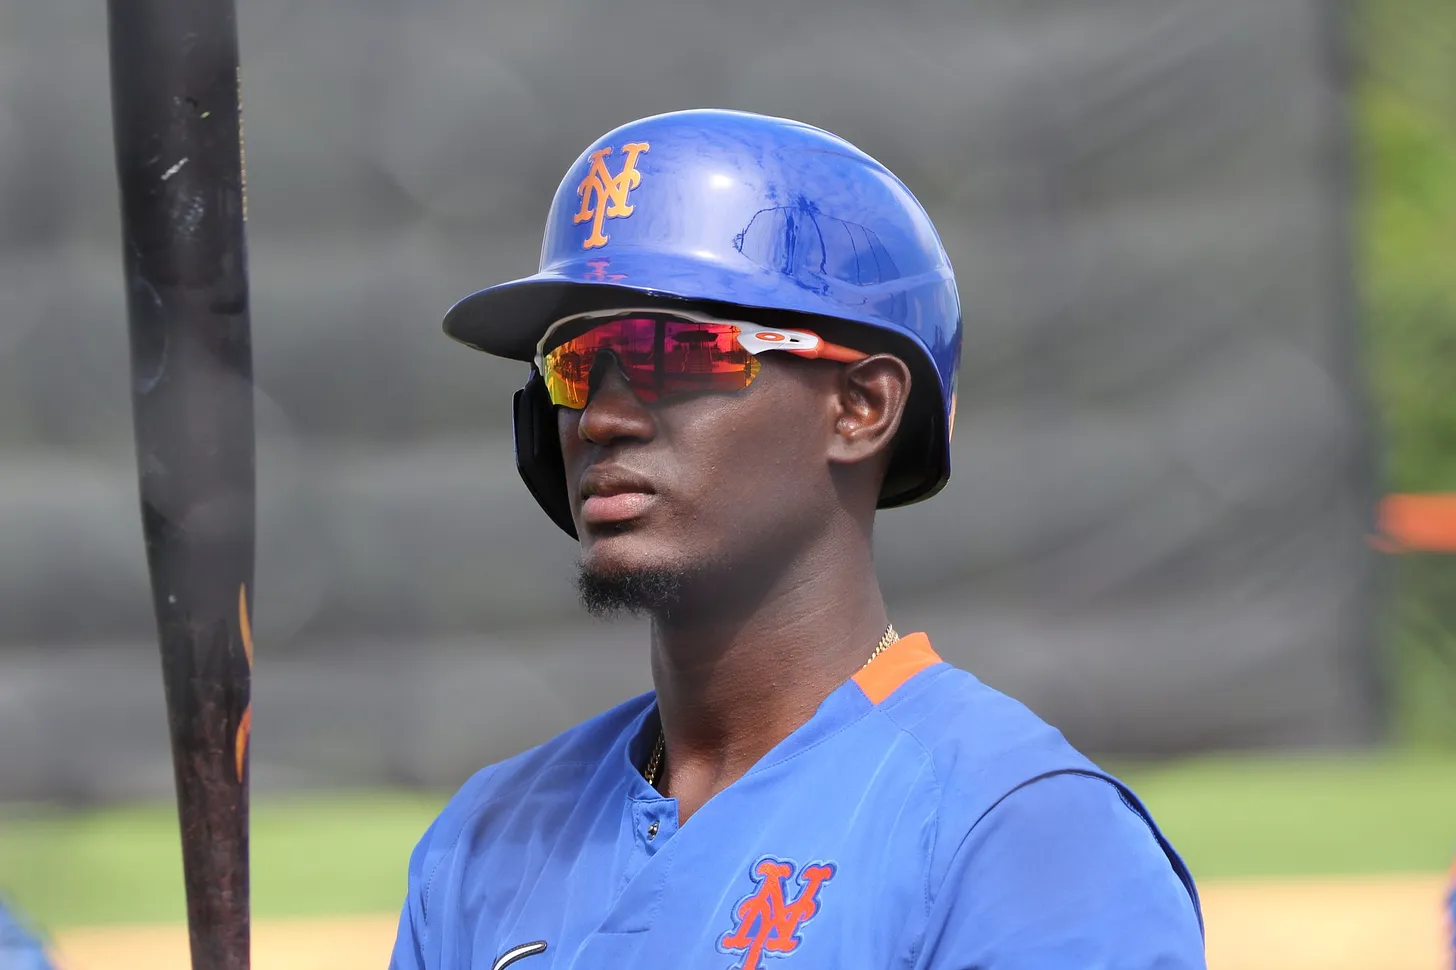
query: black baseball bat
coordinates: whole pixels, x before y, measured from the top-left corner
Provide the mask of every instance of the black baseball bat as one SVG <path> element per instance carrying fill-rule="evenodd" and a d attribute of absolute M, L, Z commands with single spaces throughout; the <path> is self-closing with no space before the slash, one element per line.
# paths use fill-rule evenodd
<path fill-rule="evenodd" d="M 234 0 L 108 0 L 112 106 L 130 341 L 133 416 L 143 532 L 158 631 L 179 820 L 193 970 L 246 970 L 249 964 L 248 752 L 252 656 L 250 621 L 255 545 L 255 452 L 239 63 Z"/>

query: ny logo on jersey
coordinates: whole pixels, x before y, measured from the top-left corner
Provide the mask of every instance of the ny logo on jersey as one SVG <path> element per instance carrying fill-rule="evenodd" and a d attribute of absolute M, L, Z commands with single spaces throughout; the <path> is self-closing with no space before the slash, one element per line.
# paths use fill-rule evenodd
<path fill-rule="evenodd" d="M 734 914 L 737 927 L 719 940 L 719 948 L 725 952 L 744 953 L 744 959 L 732 970 L 758 970 L 764 954 L 784 955 L 795 951 L 801 942 L 798 933 L 801 925 L 811 919 L 819 909 L 817 898 L 821 886 L 833 877 L 836 868 L 831 864 L 806 865 L 798 875 L 799 895 L 791 901 L 786 898 L 786 883 L 794 874 L 795 866 L 791 863 L 768 857 L 759 861 L 752 869 L 756 890 L 738 905 Z"/>
<path fill-rule="evenodd" d="M 592 231 L 583 243 L 585 249 L 599 248 L 608 242 L 609 237 L 603 233 L 603 223 L 605 218 L 624 218 L 631 215 L 635 209 L 628 202 L 628 193 L 640 185 L 641 175 L 636 168 L 638 156 L 650 148 L 647 142 L 637 142 L 624 145 L 622 150 L 625 157 L 621 171 L 614 177 L 607 168 L 606 159 L 614 151 L 610 146 L 592 153 L 588 174 L 578 186 L 577 191 L 581 199 L 581 208 L 573 218 L 573 224 L 592 222 Z"/>

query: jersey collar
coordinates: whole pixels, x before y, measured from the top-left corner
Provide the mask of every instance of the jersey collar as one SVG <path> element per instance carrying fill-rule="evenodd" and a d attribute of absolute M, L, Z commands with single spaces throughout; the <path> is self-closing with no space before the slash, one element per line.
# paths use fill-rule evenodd
<path fill-rule="evenodd" d="M 853 676 L 852 680 L 872 705 L 878 705 L 887 699 L 919 672 L 941 662 L 941 658 L 935 652 L 927 635 L 923 633 L 913 633 L 899 639 Z"/>
<path fill-rule="evenodd" d="M 827 697 L 809 721 L 778 744 L 746 773 L 746 777 L 795 756 L 867 715 L 900 691 L 919 673 L 942 663 L 925 633 L 912 633 L 897 640 Z M 620 747 L 626 770 L 634 777 L 628 790 L 635 800 L 649 800 L 663 797 L 641 776 L 641 767 L 650 756 L 660 725 L 654 692 L 642 697 L 642 709 L 632 721 L 626 734 L 627 742 Z"/>

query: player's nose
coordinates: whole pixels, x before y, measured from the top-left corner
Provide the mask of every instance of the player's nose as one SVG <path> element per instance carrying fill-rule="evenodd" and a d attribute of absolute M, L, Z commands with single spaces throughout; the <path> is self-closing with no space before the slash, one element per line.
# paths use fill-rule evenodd
<path fill-rule="evenodd" d="M 633 390 L 615 359 L 607 354 L 594 367 L 587 402 L 581 413 L 576 432 L 583 441 L 603 445 L 625 439 L 650 440 L 653 433 L 653 416 Z"/>

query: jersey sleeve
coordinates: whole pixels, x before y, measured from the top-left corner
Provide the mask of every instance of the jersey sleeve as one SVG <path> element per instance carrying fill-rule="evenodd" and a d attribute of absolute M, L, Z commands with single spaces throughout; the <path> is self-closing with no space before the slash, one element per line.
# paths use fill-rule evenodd
<path fill-rule="evenodd" d="M 389 970 L 425 970 L 426 915 L 424 905 L 425 872 L 426 858 L 438 821 L 421 838 L 411 854 L 408 867 L 406 897 L 401 911 L 395 944 L 388 966 Z"/>
<path fill-rule="evenodd" d="M 932 900 L 923 947 L 915 966 L 923 970 L 1205 970 L 1202 929 L 1193 901 L 1144 819 L 1128 805 L 1111 782 L 1089 775 L 1066 773 L 1037 780 L 1010 794 L 978 821 L 956 849 L 943 884 Z"/>

